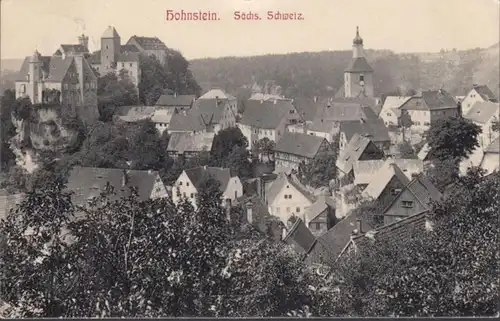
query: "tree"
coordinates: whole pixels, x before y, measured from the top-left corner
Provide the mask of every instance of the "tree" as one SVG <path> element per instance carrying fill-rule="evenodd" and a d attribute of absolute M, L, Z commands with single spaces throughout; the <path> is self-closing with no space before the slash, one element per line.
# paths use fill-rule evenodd
<path fill-rule="evenodd" d="M 460 173 L 459 160 L 455 158 L 450 158 L 445 160 L 435 159 L 431 160 L 431 163 L 425 166 L 424 169 L 425 174 L 438 189 L 438 190 L 443 191 L 445 190 L 447 186 L 454 183 L 458 178 Z"/>
<path fill-rule="evenodd" d="M 0 100 L 0 118 L 1 122 L 0 127 L 0 137 L 1 141 L 0 152 L 0 169 L 3 171 L 8 169 L 15 164 L 16 157 L 11 149 L 10 144 L 10 139 L 16 135 L 16 130 L 14 125 L 12 122 L 12 113 L 16 103 L 15 92 L 14 90 L 5 90 Z"/>
<path fill-rule="evenodd" d="M 156 170 L 162 168 L 166 160 L 166 149 L 163 144 L 165 143 L 159 135 L 154 123 L 148 120 L 144 120 L 136 124 L 132 130 L 133 132 L 130 138 L 130 146 L 128 159 L 131 163 L 131 168 L 139 170 Z"/>
<path fill-rule="evenodd" d="M 401 158 L 406 159 L 417 159 L 417 155 L 412 145 L 407 141 L 404 141 L 399 144 L 398 145 L 398 150 L 400 154 Z"/>
<path fill-rule="evenodd" d="M 239 128 L 235 127 L 231 127 L 220 131 L 214 138 L 211 153 L 211 162 L 212 166 L 223 166 L 218 164 L 224 164 L 226 158 L 231 154 L 236 147 L 246 148 L 248 145 L 248 141 Z"/>
<path fill-rule="evenodd" d="M 115 192 L 109 184 L 104 192 L 84 208 L 73 206 L 70 194 L 65 192 L 63 184 L 56 181 L 43 190 L 31 192 L 15 212 L 0 223 L 0 234 L 6 237 L 1 257 L 4 268 L 0 269 L 0 289 L 3 298 L 11 307 L 14 315 L 28 317 L 93 317 L 226 316 L 247 316 L 251 314 L 270 316 L 284 315 L 304 305 L 310 305 L 313 292 L 309 286 L 311 278 L 298 258 L 283 247 L 255 237 L 233 239 L 225 209 L 221 207 L 221 193 L 213 179 L 205 177 L 198 195 L 199 206 L 196 212 L 188 201 L 174 206 L 169 199 L 140 201 L 135 190 L 128 196 L 112 202 L 109 197 Z M 73 220 L 77 212 L 79 219 Z"/>
<path fill-rule="evenodd" d="M 402 109 L 401 112 L 400 116 L 398 118 L 398 126 L 401 128 L 403 137 L 403 141 L 405 141 L 405 133 L 407 129 L 411 127 L 413 123 L 410 116 L 408 111 L 406 109 Z"/>
<path fill-rule="evenodd" d="M 450 158 L 457 158 L 461 160 L 474 150 L 479 144 L 477 139 L 482 130 L 480 127 L 469 120 L 459 117 L 461 118 L 451 118 L 439 120 L 432 124 L 426 135 L 426 140 L 429 145 L 430 151 L 429 157 L 432 159 L 436 158 L 443 161 Z"/>
<path fill-rule="evenodd" d="M 274 155 L 275 142 L 270 140 L 269 138 L 265 137 L 257 142 L 256 146 L 257 152 L 260 156 L 261 154 L 264 159 L 264 156 L 267 160 L 267 162 L 273 161 L 274 160 L 273 153 Z"/>
<path fill-rule="evenodd" d="M 434 222 L 432 230 L 409 234 L 404 237 L 381 240 L 365 243 L 359 251 L 343 260 L 334 270 L 331 286 L 336 286 L 342 294 L 342 299 L 335 308 L 339 313 L 358 316 L 379 315 L 390 315 L 399 317 L 478 316 L 491 316 L 497 314 L 498 292 L 498 279 L 496 273 L 500 256 L 497 248 L 500 182 L 500 175 L 496 173 L 489 177 L 482 177 L 481 171 L 471 170 L 467 176 L 457 181 L 453 193 L 446 199 L 434 204 L 429 218 Z"/>
<path fill-rule="evenodd" d="M 252 164 L 249 159 L 250 157 L 249 153 L 246 148 L 242 147 L 235 147 L 229 155 L 228 155 L 223 167 L 229 168 L 241 178 L 239 179 L 244 179 L 251 178 L 253 173 L 252 168 Z"/>
<path fill-rule="evenodd" d="M 117 107 L 137 105 L 138 101 L 137 91 L 134 84 L 127 74 L 122 70 L 118 76 L 114 73 L 109 73 L 98 79 L 98 88 L 97 92 L 98 96 L 98 104 L 100 115 L 100 119 L 103 121 L 110 121 Z"/>
<path fill-rule="evenodd" d="M 329 186 L 331 181 L 336 178 L 336 155 L 332 154 L 324 154 L 326 155 L 317 156 L 307 164 L 299 164 L 299 176 L 302 182 L 315 188 Z"/>

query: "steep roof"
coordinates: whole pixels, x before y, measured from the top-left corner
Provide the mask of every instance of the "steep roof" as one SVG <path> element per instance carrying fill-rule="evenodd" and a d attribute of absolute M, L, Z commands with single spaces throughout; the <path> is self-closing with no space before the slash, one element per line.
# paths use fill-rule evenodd
<path fill-rule="evenodd" d="M 44 80 L 47 82 L 61 82 L 65 76 L 74 59 L 71 55 L 64 58 L 57 56 L 42 56 L 41 59 L 42 63 L 41 67 L 44 73 L 49 76 Z M 29 72 L 29 62 L 30 57 L 26 57 L 22 65 L 16 81 L 26 81 L 27 76 Z"/>
<path fill-rule="evenodd" d="M 194 187 L 198 189 L 206 176 L 210 176 L 216 180 L 220 183 L 220 189 L 222 192 L 226 189 L 229 182 L 232 177 L 236 177 L 231 172 L 229 168 L 223 168 L 213 167 L 201 166 L 184 170 L 186 174 L 192 182 Z"/>
<path fill-rule="evenodd" d="M 359 160 L 359 159 L 365 150 L 372 141 L 367 137 L 362 136 L 358 134 L 354 134 L 346 147 L 340 154 L 337 160 L 336 165 L 341 171 L 347 174 L 351 171 L 354 162 Z"/>
<path fill-rule="evenodd" d="M 405 159 L 395 158 L 397 159 L 377 160 L 368 160 L 358 161 L 354 162 L 353 167 L 354 174 L 355 180 L 354 182 L 356 185 L 361 184 L 369 184 L 373 176 L 379 169 L 388 164 L 392 162 L 396 164 L 407 177 L 408 179 L 412 179 L 412 174 L 420 174 L 424 170 L 423 161 L 418 159 Z"/>
<path fill-rule="evenodd" d="M 335 122 L 334 122 L 330 120 L 325 120 L 321 118 L 318 118 L 311 122 L 307 122 L 310 124 L 307 127 L 308 130 L 317 132 L 328 133 L 332 133 L 334 132 L 336 127 Z"/>
<path fill-rule="evenodd" d="M 120 50 L 121 53 L 135 52 L 139 52 L 139 49 L 134 45 L 129 45 L 125 44 L 127 45 L 121 45 Z"/>
<path fill-rule="evenodd" d="M 305 121 L 312 121 L 314 120 L 318 110 L 319 105 L 314 99 L 304 98 L 294 98 L 292 102 L 292 103 L 297 111 Z"/>
<path fill-rule="evenodd" d="M 345 70 L 345 72 L 360 72 L 358 73 L 365 72 L 373 72 L 373 70 L 367 61 L 365 57 L 356 57 L 358 58 L 353 58 L 350 62 L 348 66 Z"/>
<path fill-rule="evenodd" d="M 111 26 L 108 26 L 108 27 L 104 32 L 101 37 L 102 38 L 120 38 L 120 37 L 115 28 Z"/>
<path fill-rule="evenodd" d="M 187 115 L 180 113 L 173 114 L 169 124 L 168 131 L 181 131 L 188 132 L 201 131 L 206 129 L 206 126 L 202 119 L 199 115 L 195 115 L 187 114 Z"/>
<path fill-rule="evenodd" d="M 243 113 L 242 117 L 240 121 L 241 124 L 264 129 L 276 129 L 280 125 L 282 121 L 285 117 L 287 112 L 284 108 L 278 107 L 281 105 L 275 105 L 271 103 L 263 102 L 265 103 L 260 103 L 260 101 L 252 100 L 247 100 L 245 103 L 245 109 Z"/>
<path fill-rule="evenodd" d="M 192 115 L 196 115 L 202 118 L 203 122 L 208 125 L 209 124 L 219 124 L 223 116 L 224 107 L 227 103 L 227 100 L 213 99 L 203 99 L 201 100 L 197 100 L 189 111 L 188 114 Z"/>
<path fill-rule="evenodd" d="M 217 98 L 222 99 L 231 99 L 229 100 L 235 99 L 235 97 L 227 93 L 221 89 L 216 88 L 212 89 L 197 99 L 213 99 Z"/>
<path fill-rule="evenodd" d="M 173 115 L 177 112 L 175 108 L 168 108 L 162 109 L 164 108 L 160 109 L 156 109 L 151 117 L 151 121 L 155 123 L 169 124 L 171 120 Z"/>
<path fill-rule="evenodd" d="M 169 49 L 167 47 L 159 38 L 155 37 L 142 37 L 134 35 L 130 39 L 127 43 L 131 41 L 131 40 L 135 40 L 144 50 L 165 50 Z"/>
<path fill-rule="evenodd" d="M 428 178 L 424 174 L 420 174 L 415 177 L 407 184 L 403 190 L 407 190 L 414 195 L 418 202 L 420 202 L 425 208 L 430 210 L 431 201 L 438 201 L 442 198 L 442 194 Z M 398 201 L 403 193 L 400 193 L 386 208 L 383 213 L 384 215 L 394 203 Z"/>
<path fill-rule="evenodd" d="M 309 192 L 298 180 L 293 178 L 292 175 L 288 175 L 284 173 L 279 173 L 276 178 L 273 182 L 266 186 L 266 199 L 270 205 L 271 204 L 285 185 L 291 185 L 295 188 L 302 194 L 312 203 L 316 200 L 316 197 Z"/>
<path fill-rule="evenodd" d="M 465 118 L 477 123 L 485 124 L 495 116 L 498 120 L 500 118 L 499 114 L 500 104 L 492 102 L 486 101 L 488 102 L 476 102 L 470 109 L 464 117 Z"/>
<path fill-rule="evenodd" d="M 292 245 L 297 252 L 302 253 L 306 253 L 310 248 L 315 241 L 315 237 L 300 218 L 297 218 L 295 222 L 283 240 L 286 243 Z"/>
<path fill-rule="evenodd" d="M 367 233 L 360 234 L 353 236 L 347 247 L 354 246 L 358 252 L 367 246 L 374 243 L 376 241 L 388 241 L 400 239 L 408 239 L 417 233 L 421 233 L 425 231 L 427 227 L 427 216 L 430 211 L 426 210 L 395 222 L 367 232 Z"/>
<path fill-rule="evenodd" d="M 72 54 L 83 53 L 87 53 L 89 52 L 87 48 L 84 46 L 80 44 L 61 44 L 61 47 L 65 54 Z"/>
<path fill-rule="evenodd" d="M 214 133 L 209 133 L 193 134 L 189 132 L 174 132 L 170 134 L 170 139 L 168 144 L 167 151 L 171 152 L 175 152 L 179 154 L 183 154 L 185 152 L 196 152 L 209 151 L 212 149 L 212 145 L 214 137 Z"/>
<path fill-rule="evenodd" d="M 155 182 L 159 177 L 158 172 L 152 171 L 127 170 L 111 168 L 105 168 L 85 167 L 75 166 L 70 173 L 67 186 L 68 189 L 74 192 L 73 200 L 76 205 L 85 205 L 89 199 L 100 195 L 108 182 L 115 188 L 116 195 L 111 197 L 113 199 L 118 199 L 123 196 L 129 195 L 129 187 L 133 187 L 137 188 L 140 200 L 145 200 L 149 198 L 153 189 Z M 125 187 L 122 186 L 125 173 L 127 177 L 127 182 Z"/>
<path fill-rule="evenodd" d="M 377 171 L 373 176 L 371 181 L 368 185 L 363 191 L 364 195 L 374 200 L 377 200 L 387 185 L 393 177 L 396 177 L 401 183 L 405 185 L 409 183 L 409 179 L 396 164 L 392 162 L 388 162 Z"/>
<path fill-rule="evenodd" d="M 489 88 L 487 85 L 476 85 L 472 88 L 486 101 L 494 102 L 498 102 L 498 100 L 493 93 Z"/>
<path fill-rule="evenodd" d="M 382 110 L 396 109 L 400 107 L 407 101 L 412 97 L 410 96 L 387 96 L 382 107 Z"/>
<path fill-rule="evenodd" d="M 374 110 L 375 102 L 373 99 L 361 99 L 349 98 L 339 99 L 326 99 L 316 104 L 316 114 L 314 119 L 318 119 L 329 120 L 338 122 L 347 121 L 358 121 L 362 119 L 368 120 L 369 119 L 377 119 L 378 112 Z"/>
<path fill-rule="evenodd" d="M 364 121 L 356 121 L 342 122 L 340 126 L 340 132 L 344 132 L 344 133 L 348 142 L 352 138 L 354 134 L 366 135 L 368 137 L 374 142 L 386 142 L 390 141 L 389 132 L 382 119 L 376 118 L 378 119 L 371 119 Z"/>
<path fill-rule="evenodd" d="M 439 90 L 434 90 L 422 91 L 421 93 L 414 96 L 410 99 L 405 102 L 400 108 L 405 108 L 409 107 L 410 102 L 414 99 L 422 99 L 425 103 L 426 107 L 430 110 L 437 110 L 444 109 L 457 108 L 457 103 L 453 96 L 451 96 L 446 90 L 441 89 Z M 423 105 L 419 108 L 425 108 Z"/>
<path fill-rule="evenodd" d="M 318 152 L 321 145 L 325 140 L 324 138 L 312 135 L 303 134 L 303 133 L 286 132 L 280 139 L 277 143 L 275 147 L 275 152 L 279 152 L 291 154 L 308 158 L 313 158 Z"/>
<path fill-rule="evenodd" d="M 315 263 L 328 265 L 332 265 L 340 255 L 351 239 L 352 232 L 357 228 L 357 219 L 355 213 L 352 213 L 345 217 L 334 226 L 323 234 L 317 238 L 306 255 L 306 262 Z"/>
<path fill-rule="evenodd" d="M 335 208 L 335 202 L 330 196 L 324 195 L 320 195 L 322 196 L 318 196 L 317 200 L 310 206 L 306 209 L 304 213 L 305 221 L 309 222 L 313 220 L 320 214 L 329 208 Z"/>
<path fill-rule="evenodd" d="M 195 95 L 173 95 L 163 94 L 165 95 L 161 95 L 155 105 L 158 106 L 192 106 L 193 102 L 196 98 Z"/>
<path fill-rule="evenodd" d="M 500 153 L 500 138 L 497 137 L 496 139 L 489 144 L 485 151 L 487 153 L 496 153 L 496 154 Z"/>

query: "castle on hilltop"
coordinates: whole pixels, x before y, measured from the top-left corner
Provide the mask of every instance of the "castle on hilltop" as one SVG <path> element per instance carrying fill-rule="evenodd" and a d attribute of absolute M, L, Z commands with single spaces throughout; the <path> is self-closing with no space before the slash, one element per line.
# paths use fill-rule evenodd
<path fill-rule="evenodd" d="M 86 123 L 94 123 L 99 116 L 97 101 L 97 78 L 111 72 L 116 74 L 127 75 L 137 88 L 140 81 L 141 75 L 139 60 L 139 54 L 154 55 L 163 63 L 167 56 L 167 48 L 161 40 L 155 37 L 146 37 L 132 36 L 125 45 L 121 45 L 121 39 L 114 27 L 108 26 L 101 38 L 101 49 L 90 54 L 88 46 L 89 37 L 83 34 L 78 37 L 78 44 L 61 44 L 52 56 L 43 56 L 37 51 L 25 58 L 15 83 L 16 98 L 29 97 L 33 104 L 58 104 L 72 107 L 78 116 Z"/>

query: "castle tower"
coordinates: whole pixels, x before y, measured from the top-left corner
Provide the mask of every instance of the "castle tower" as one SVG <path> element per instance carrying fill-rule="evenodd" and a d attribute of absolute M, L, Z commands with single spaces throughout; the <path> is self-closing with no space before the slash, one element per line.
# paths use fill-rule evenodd
<path fill-rule="evenodd" d="M 106 70 L 113 69 L 120 53 L 121 46 L 121 42 L 120 37 L 113 26 L 109 26 L 103 34 L 101 38 L 101 66 Z"/>
<path fill-rule="evenodd" d="M 40 103 L 42 98 L 41 95 L 42 86 L 41 82 L 43 73 L 42 72 L 42 66 L 43 64 L 41 55 L 36 49 L 34 53 L 30 58 L 29 63 L 29 69 L 27 83 L 28 81 L 27 88 L 27 94 L 30 98 L 33 104 Z"/>
<path fill-rule="evenodd" d="M 88 44 L 89 38 L 83 34 L 82 35 L 78 37 L 79 43 L 79 44 L 88 49 Z"/>
<path fill-rule="evenodd" d="M 367 61 L 364 55 L 363 44 L 363 40 L 359 34 L 359 27 L 356 27 L 356 35 L 353 41 L 353 57 L 348 67 L 344 73 L 344 83 L 345 97 L 350 98 L 367 98 L 365 97 L 374 98 L 373 85 L 373 70 Z"/>

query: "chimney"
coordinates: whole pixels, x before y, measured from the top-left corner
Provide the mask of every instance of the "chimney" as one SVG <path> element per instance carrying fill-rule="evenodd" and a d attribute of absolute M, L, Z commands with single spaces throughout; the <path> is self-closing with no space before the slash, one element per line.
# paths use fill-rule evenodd
<path fill-rule="evenodd" d="M 173 95 L 174 98 L 177 97 L 177 93 L 175 91 Z"/>
<path fill-rule="evenodd" d="M 127 170 L 123 170 L 122 181 L 122 187 L 124 187 L 128 184 L 129 178 L 129 174 L 128 176 Z"/>
<path fill-rule="evenodd" d="M 313 98 L 314 102 L 317 102 L 317 96 L 314 96 L 314 100 Z"/>
<path fill-rule="evenodd" d="M 359 234 L 362 234 L 363 233 L 362 228 L 362 221 L 361 219 L 357 219 L 356 222 L 356 229 Z"/>
<path fill-rule="evenodd" d="M 88 42 L 89 38 L 83 34 L 79 37 L 78 36 L 79 44 L 81 45 L 87 49 L 88 51 Z"/>
<path fill-rule="evenodd" d="M 253 223 L 253 210 L 252 205 L 253 205 L 251 201 L 248 201 L 246 205 L 246 219 L 249 225 Z"/>

